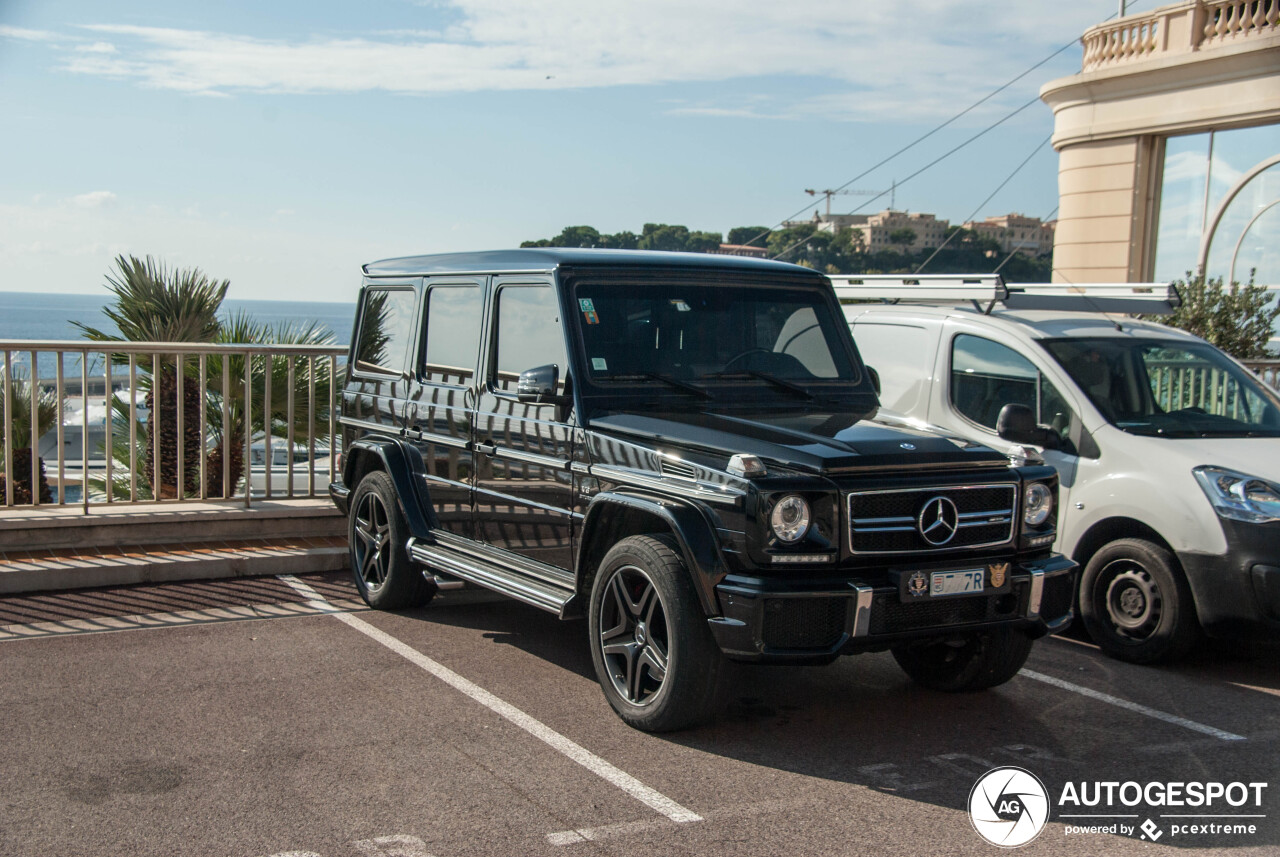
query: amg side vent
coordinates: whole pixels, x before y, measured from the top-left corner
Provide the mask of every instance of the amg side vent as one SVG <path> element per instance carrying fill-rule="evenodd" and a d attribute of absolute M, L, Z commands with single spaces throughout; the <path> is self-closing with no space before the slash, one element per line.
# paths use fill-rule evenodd
<path fill-rule="evenodd" d="M 664 476 L 694 481 L 697 479 L 697 468 L 692 464 L 676 459 L 661 457 L 659 461 L 660 472 Z"/>

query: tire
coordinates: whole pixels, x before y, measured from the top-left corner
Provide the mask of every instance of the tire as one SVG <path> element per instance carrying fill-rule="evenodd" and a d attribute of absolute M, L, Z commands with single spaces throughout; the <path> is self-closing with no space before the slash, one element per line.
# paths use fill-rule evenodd
<path fill-rule="evenodd" d="M 436 592 L 434 584 L 427 581 L 421 569 L 412 562 L 407 554 L 408 528 L 398 504 L 394 487 L 388 475 L 382 471 L 373 471 L 366 475 L 353 493 L 349 505 L 348 536 L 351 568 L 355 583 L 363 600 L 373 609 L 392 610 L 420 607 L 429 602 Z"/>
<path fill-rule="evenodd" d="M 1184 574 L 1172 554 L 1154 543 L 1140 539 L 1122 539 L 1105 544 L 1088 562 L 1080 583 L 1080 614 L 1091 637 L 1107 655 L 1130 663 L 1147 664 L 1173 661 L 1188 653 L 1201 634 L 1191 591 Z"/>
<path fill-rule="evenodd" d="M 719 701 L 725 663 L 694 592 L 684 564 L 669 538 L 661 536 L 633 536 L 620 541 L 605 556 L 593 582 L 588 621 L 593 663 L 606 699 L 618 715 L 633 728 L 649 732 L 673 731 L 699 724 L 712 716 Z"/>
<path fill-rule="evenodd" d="M 1018 673 L 1029 656 L 1033 642 L 1026 634 L 1010 627 L 971 634 L 963 640 L 900 645 L 892 648 L 893 657 L 912 680 L 927 688 L 949 692 L 969 692 L 983 690 L 1003 684 Z"/>

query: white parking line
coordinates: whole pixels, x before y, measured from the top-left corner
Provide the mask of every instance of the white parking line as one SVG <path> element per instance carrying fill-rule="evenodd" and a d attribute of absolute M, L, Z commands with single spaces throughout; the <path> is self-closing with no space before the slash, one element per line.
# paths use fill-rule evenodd
<path fill-rule="evenodd" d="M 585 768 L 675 822 L 682 823 L 703 821 L 702 817 L 646 785 L 527 714 L 399 640 L 365 621 L 347 613 L 333 612 L 335 618 L 379 643 L 491 710 Z M 279 578 L 321 610 L 329 603 L 313 589 L 290 575 L 280 575 Z"/>
<path fill-rule="evenodd" d="M 1220 740 L 1229 741 L 1246 740 L 1245 736 L 1238 735 L 1117 697 L 1041 673 L 1024 668 L 1019 675 L 1075 693 L 1146 716 L 1212 736 Z"/>

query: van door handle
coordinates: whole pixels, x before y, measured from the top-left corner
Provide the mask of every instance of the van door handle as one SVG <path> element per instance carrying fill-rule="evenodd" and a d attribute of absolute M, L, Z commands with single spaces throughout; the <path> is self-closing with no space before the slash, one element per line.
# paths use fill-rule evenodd
<path fill-rule="evenodd" d="M 496 452 L 497 448 L 495 444 L 481 443 L 477 443 L 475 447 L 476 451 L 482 454 L 492 454 Z"/>

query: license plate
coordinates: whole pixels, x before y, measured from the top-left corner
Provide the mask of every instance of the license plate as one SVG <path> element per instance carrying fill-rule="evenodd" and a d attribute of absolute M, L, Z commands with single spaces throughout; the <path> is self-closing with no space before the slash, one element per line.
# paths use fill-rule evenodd
<path fill-rule="evenodd" d="M 939 572 L 935 572 L 930 575 L 930 597 L 938 597 L 951 595 L 972 594 L 984 592 L 985 580 L 985 569 L 970 569 L 966 570 Z"/>

